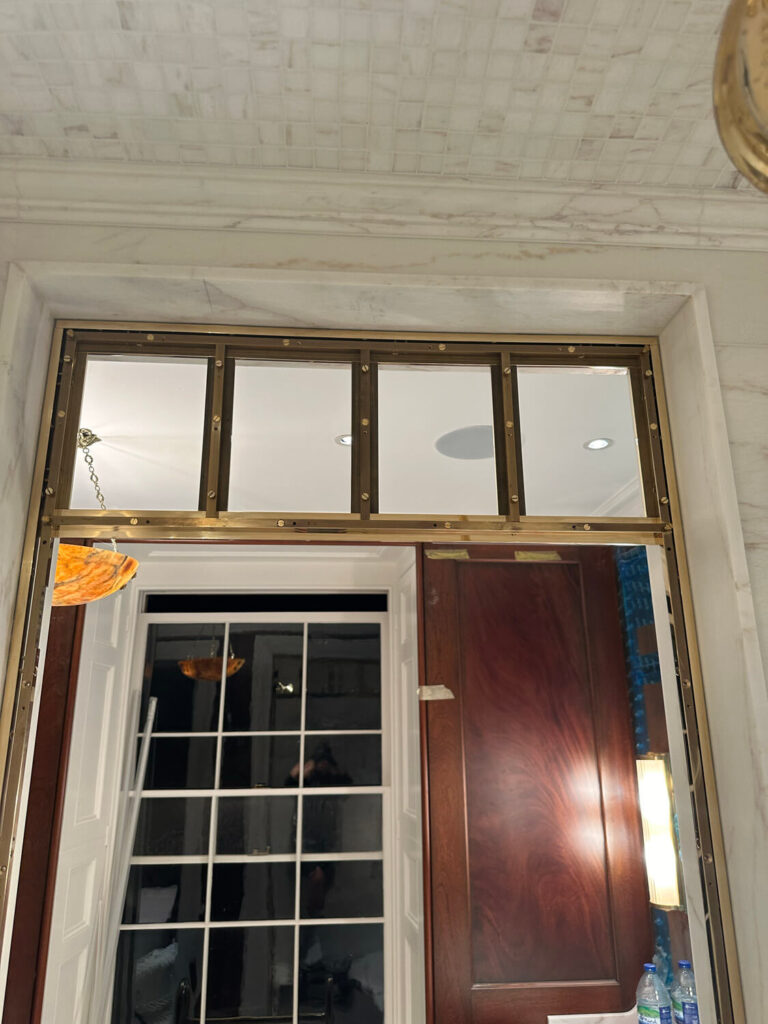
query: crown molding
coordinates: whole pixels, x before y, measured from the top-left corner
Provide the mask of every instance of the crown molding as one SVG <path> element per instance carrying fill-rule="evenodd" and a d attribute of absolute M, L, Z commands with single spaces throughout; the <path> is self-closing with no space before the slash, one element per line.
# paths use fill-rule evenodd
<path fill-rule="evenodd" d="M 699 191 L 592 186 L 585 188 L 534 183 L 405 176 L 206 167 L 134 165 L 15 159 L 0 162 L 0 221 L 22 223 L 198 229 L 250 232 L 277 232 L 520 242 L 627 245 L 725 250 L 768 251 L 768 198 L 755 192 Z"/>

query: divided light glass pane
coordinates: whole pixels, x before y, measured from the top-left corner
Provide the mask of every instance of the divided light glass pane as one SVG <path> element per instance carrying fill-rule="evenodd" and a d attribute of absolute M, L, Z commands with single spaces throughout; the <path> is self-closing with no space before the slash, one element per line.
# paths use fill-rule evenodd
<path fill-rule="evenodd" d="M 101 439 L 90 448 L 108 509 L 196 510 L 199 502 L 207 369 L 207 360 L 182 357 L 88 355 L 79 425 L 92 431 Z M 76 452 L 70 508 L 95 509 L 99 507 L 82 453 Z"/>
<path fill-rule="evenodd" d="M 381 729 L 381 656 L 380 625 L 375 624 L 310 624 L 308 628 L 308 647 L 306 729 L 314 731 Z"/>
<path fill-rule="evenodd" d="M 243 361 L 236 362 L 232 427 L 230 479 L 228 509 L 234 511 L 265 511 L 346 513 L 350 511 L 351 483 L 351 447 L 338 441 L 351 433 L 351 365 L 347 363 Z"/>
<path fill-rule="evenodd" d="M 173 798 L 151 798 L 145 794 L 141 801 L 136 835 L 133 852 L 135 856 L 165 856 L 202 855 L 208 853 L 211 798 L 205 797 Z"/>
<path fill-rule="evenodd" d="M 526 367 L 518 367 L 519 410 L 526 514 L 532 516 L 643 517 L 645 512 L 629 373 L 626 368 L 596 367 Z"/>
<path fill-rule="evenodd" d="M 355 924 L 351 925 L 304 925 L 300 930 L 299 1024 L 330 1020 L 327 1009 L 343 1008 L 344 1014 L 334 1018 L 349 1024 L 382 1024 L 384 1017 L 383 926 L 379 924 Z"/>
<path fill-rule="evenodd" d="M 380 786 L 382 780 L 381 735 L 338 735 L 331 734 L 323 736 L 313 735 L 305 737 L 305 786 Z"/>
<path fill-rule="evenodd" d="M 149 626 L 140 722 L 143 728 L 149 697 L 154 696 L 158 698 L 154 732 L 214 732 L 218 729 L 220 681 L 198 677 L 208 668 L 201 660 L 196 662 L 199 667 L 198 676 L 189 676 L 182 670 L 181 663 L 210 658 L 212 654 L 222 656 L 224 625 L 204 624 L 162 624 Z M 193 664 L 184 666 L 189 671 L 197 671 Z"/>
<path fill-rule="evenodd" d="M 493 432 L 493 409 L 490 367 L 465 365 L 429 366 L 382 364 L 378 369 L 379 513 L 498 515 L 498 505 Z"/>
<path fill-rule="evenodd" d="M 131 866 L 122 923 L 130 924 L 203 921 L 204 915 L 207 867 L 202 864 L 157 864 L 137 865 Z"/>
<path fill-rule="evenodd" d="M 148 790 L 213 789 L 215 784 L 216 737 L 170 738 L 151 738 L 144 789 Z M 137 751 L 137 761 L 140 748 L 140 741 Z"/>
<path fill-rule="evenodd" d="M 296 870 L 294 862 L 268 862 L 258 863 L 216 864 L 213 869 L 213 880 L 211 902 L 211 919 L 215 921 L 253 921 L 271 919 L 293 919 L 295 914 L 295 896 Z"/>
<path fill-rule="evenodd" d="M 301 868 L 301 915 L 302 919 L 315 918 L 375 918 L 383 915 L 383 905 L 382 860 L 356 861 L 303 861 Z"/>
<path fill-rule="evenodd" d="M 287 796 L 257 796 L 253 797 L 220 797 L 218 801 L 217 843 L 216 853 L 226 855 L 266 856 L 272 854 L 292 854 L 296 847 L 296 798 Z"/>
<path fill-rule="evenodd" d="M 294 927 L 217 928 L 210 930 L 206 1020 L 267 1024 L 270 1020 L 278 1024 L 286 1024 L 292 1020 L 293 992 Z"/>
<path fill-rule="evenodd" d="M 306 794 L 303 799 L 302 852 L 306 854 L 377 852 L 382 849 L 382 799 L 380 795 L 312 795 Z"/>
<path fill-rule="evenodd" d="M 163 1022 L 199 1020 L 201 1011 L 200 992 L 203 958 L 203 929 L 188 929 L 123 931 L 120 935 L 115 976 L 112 1013 L 112 1024 L 136 1024 L 140 1021 L 152 1021 Z"/>
<path fill-rule="evenodd" d="M 291 624 L 279 625 L 233 625 L 230 630 L 230 645 L 236 657 L 244 659 L 244 665 L 227 680 L 224 713 L 224 731 L 299 731 L 301 723 L 301 697 L 303 634 L 303 626 Z"/>
<path fill-rule="evenodd" d="M 220 788 L 225 789 L 268 787 L 275 788 L 297 785 L 300 756 L 300 738 L 296 736 L 273 736 L 245 737 L 237 736 L 223 738 Z"/>

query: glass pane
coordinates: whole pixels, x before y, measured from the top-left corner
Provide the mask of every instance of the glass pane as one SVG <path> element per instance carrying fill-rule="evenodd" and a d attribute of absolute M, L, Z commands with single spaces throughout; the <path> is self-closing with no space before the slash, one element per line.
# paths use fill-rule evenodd
<path fill-rule="evenodd" d="M 200 855 L 208 852 L 211 799 L 206 797 L 174 798 L 144 798 L 141 803 L 133 855 L 140 856 Z"/>
<path fill-rule="evenodd" d="M 292 1020 L 294 936 L 293 927 L 261 927 L 257 928 L 217 928 L 210 931 L 207 996 L 207 1021 L 221 1020 L 265 1023 L 272 1020 L 284 1024 Z"/>
<path fill-rule="evenodd" d="M 325 853 L 381 851 L 382 842 L 382 812 L 380 795 L 343 796 L 341 795 L 304 796 L 303 815 L 303 838 L 302 849 L 304 853 Z"/>
<path fill-rule="evenodd" d="M 212 737 L 196 738 L 177 738 L 151 739 L 144 789 L 168 790 L 189 789 L 213 789 L 215 782 L 216 739 Z"/>
<path fill-rule="evenodd" d="M 295 786 L 300 761 L 300 741 L 298 736 L 266 736 L 262 737 L 230 737 L 224 739 L 222 747 L 221 789 Z"/>
<path fill-rule="evenodd" d="M 223 625 L 193 624 L 164 624 L 149 626 L 145 674 L 140 721 L 143 728 L 149 696 L 158 697 L 154 732 L 212 732 L 218 729 L 220 681 L 202 677 L 212 675 L 216 669 L 211 652 L 221 658 L 224 629 Z M 197 674 L 190 677 L 183 670 Z"/>
<path fill-rule="evenodd" d="M 518 386 L 526 514 L 554 516 L 645 516 L 629 374 L 625 368 L 519 367 Z"/>
<path fill-rule="evenodd" d="M 296 730 L 300 729 L 303 629 L 302 625 L 264 625 L 260 626 L 231 626 L 230 642 L 235 655 L 245 661 L 244 666 L 227 681 L 224 715 L 224 729 L 228 731 L 249 731 Z"/>
<path fill-rule="evenodd" d="M 108 509 L 197 510 L 199 501 L 207 367 L 205 359 L 90 355 L 87 361 L 80 425 L 96 433 L 101 440 L 90 447 Z M 95 509 L 99 507 L 82 452 L 76 451 L 71 508 Z"/>
<path fill-rule="evenodd" d="M 351 432 L 351 365 L 335 363 L 237 361 L 236 367 L 232 429 L 229 509 L 257 511 L 346 512 L 350 510 L 351 476 L 351 448 L 337 440 Z"/>
<path fill-rule="evenodd" d="M 470 514 L 497 515 L 498 505 L 493 433 L 493 411 L 490 366 L 437 366 L 381 365 L 378 372 L 379 448 L 379 512 L 384 513 Z"/>
<path fill-rule="evenodd" d="M 154 865 L 135 865 L 131 867 L 122 923 L 159 923 L 180 921 L 184 922 L 203 920 L 205 899 L 206 866 L 199 864 Z"/>
<path fill-rule="evenodd" d="M 122 931 L 119 941 L 113 999 L 112 1024 L 137 1024 L 141 1022 L 162 1022 L 189 1021 L 200 1017 L 200 992 L 203 952 L 203 929 Z"/>
<path fill-rule="evenodd" d="M 378 624 L 309 625 L 306 729 L 313 730 L 357 729 L 376 729 L 381 727 L 380 628 Z"/>
<path fill-rule="evenodd" d="M 300 932 L 299 1024 L 327 1020 L 342 1021 L 346 1024 L 381 1024 L 384 1018 L 383 929 L 380 924 L 302 926 Z"/>
<path fill-rule="evenodd" d="M 376 786 L 382 783 L 381 758 L 381 737 L 377 735 L 368 736 L 340 735 L 330 735 L 321 736 L 311 735 L 306 737 L 305 746 L 306 755 L 304 786 Z"/>
<path fill-rule="evenodd" d="M 295 914 L 295 863 L 269 862 L 242 864 L 217 864 L 213 870 L 211 916 L 212 920 L 229 920 L 252 921 L 266 919 L 293 919 Z"/>
<path fill-rule="evenodd" d="M 331 918 L 378 917 L 383 915 L 382 861 L 321 861 L 313 863 L 305 861 L 301 866 L 301 918 Z"/>
<path fill-rule="evenodd" d="M 218 802 L 217 853 L 222 854 L 243 854 L 253 856 L 291 853 L 295 851 L 296 839 L 296 797 L 265 796 L 261 797 L 221 797 Z"/>

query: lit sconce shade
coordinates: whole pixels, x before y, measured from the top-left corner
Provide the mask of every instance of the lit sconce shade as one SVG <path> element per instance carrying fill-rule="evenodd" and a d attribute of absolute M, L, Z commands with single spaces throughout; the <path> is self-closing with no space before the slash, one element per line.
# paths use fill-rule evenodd
<path fill-rule="evenodd" d="M 79 545 L 59 544 L 52 603 L 55 607 L 85 604 L 108 596 L 123 588 L 134 576 L 138 568 L 138 562 L 131 557 L 113 551 Z"/>
<path fill-rule="evenodd" d="M 667 760 L 664 756 L 652 756 L 636 760 L 640 808 L 642 820 L 646 864 L 651 904 L 669 909 L 681 907 L 679 872 L 679 860 L 674 827 Z"/>

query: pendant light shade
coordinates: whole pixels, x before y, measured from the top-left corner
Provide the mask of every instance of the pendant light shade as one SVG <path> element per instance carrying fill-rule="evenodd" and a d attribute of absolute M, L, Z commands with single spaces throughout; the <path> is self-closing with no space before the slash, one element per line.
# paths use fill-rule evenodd
<path fill-rule="evenodd" d="M 221 680 L 224 660 L 222 657 L 200 657 L 186 659 L 178 662 L 179 668 L 185 676 L 202 681 L 209 681 L 213 682 Z M 230 677 L 240 670 L 245 663 L 245 659 L 231 656 L 226 661 L 226 677 Z"/>
<path fill-rule="evenodd" d="M 123 588 L 134 576 L 138 568 L 138 562 L 132 557 L 113 551 L 71 544 L 60 544 L 57 558 L 52 605 L 57 606 L 77 605 L 91 602 L 110 595 Z"/>

